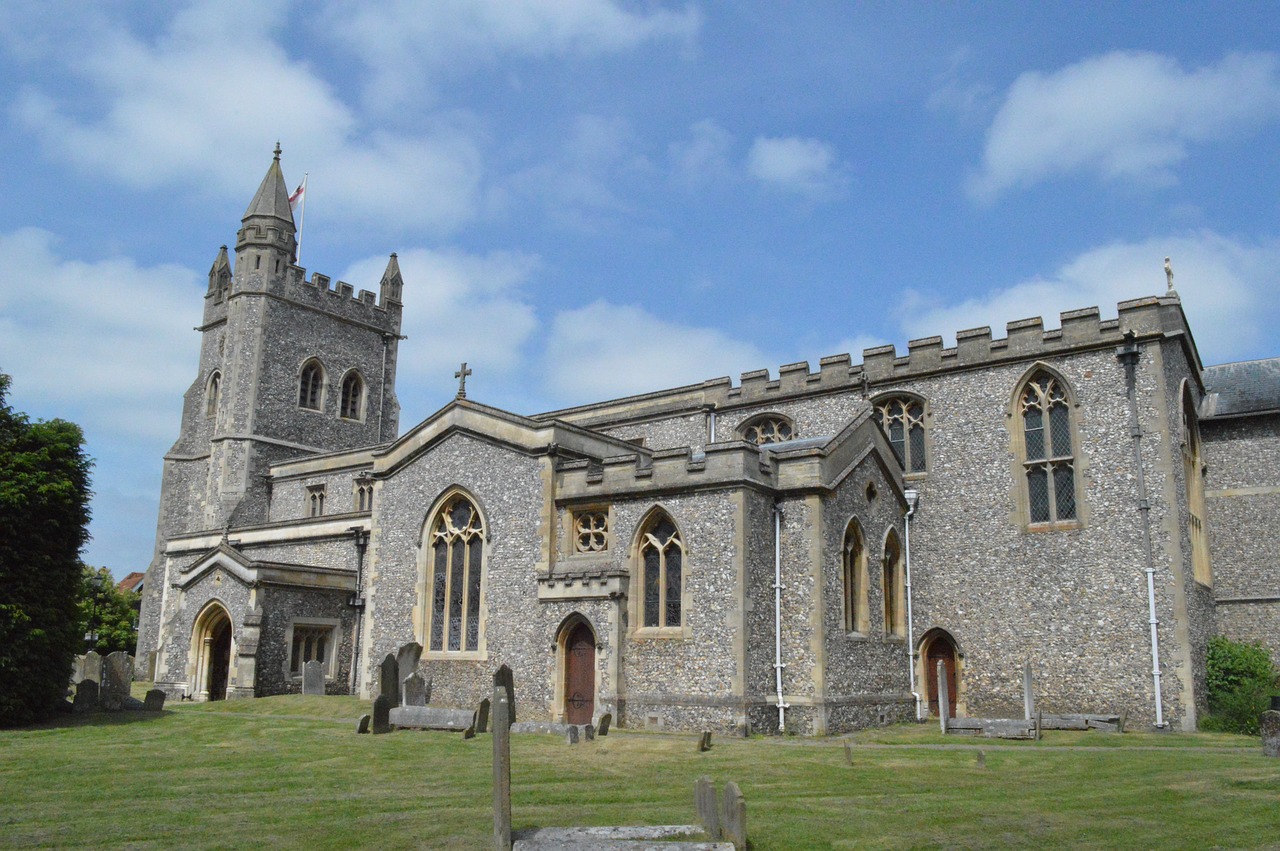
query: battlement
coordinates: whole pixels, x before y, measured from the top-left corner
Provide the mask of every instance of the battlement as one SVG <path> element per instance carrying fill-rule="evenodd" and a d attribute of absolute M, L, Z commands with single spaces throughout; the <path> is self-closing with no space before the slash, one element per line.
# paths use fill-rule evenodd
<path fill-rule="evenodd" d="M 564 461 L 557 465 L 557 498 L 566 500 L 597 497 L 604 492 L 613 496 L 630 492 L 663 491 L 670 488 L 711 488 L 746 485 L 767 489 L 777 488 L 777 474 L 769 456 L 752 444 L 738 440 L 708 445 L 704 451 L 695 453 L 689 446 L 657 451 L 648 456 L 642 453 L 611 456 L 598 462 L 585 459 Z"/>
<path fill-rule="evenodd" d="M 399 332 L 402 305 L 397 301 L 385 298 L 381 305 L 373 291 L 362 289 L 357 293 L 352 285 L 339 280 L 332 286 L 330 277 L 315 272 L 308 280 L 305 268 L 291 264 L 282 278 L 276 278 L 268 284 L 267 291 L 288 300 L 347 320 L 378 327 L 391 334 Z"/>

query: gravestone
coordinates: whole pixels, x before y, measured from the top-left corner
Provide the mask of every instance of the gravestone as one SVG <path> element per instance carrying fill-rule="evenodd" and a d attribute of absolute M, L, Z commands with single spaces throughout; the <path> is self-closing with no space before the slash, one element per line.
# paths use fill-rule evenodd
<path fill-rule="evenodd" d="M 79 654 L 75 659 L 71 679 L 71 685 L 73 686 L 84 679 L 84 665 L 85 657 Z"/>
<path fill-rule="evenodd" d="M 103 666 L 102 657 L 95 651 L 90 650 L 84 657 L 82 675 L 81 680 L 87 679 L 91 680 L 98 684 L 102 684 L 103 670 Z"/>
<path fill-rule="evenodd" d="M 711 731 L 704 730 L 700 737 L 697 749 L 701 753 L 708 752 L 711 748 Z"/>
<path fill-rule="evenodd" d="M 1263 755 L 1270 757 L 1280 757 L 1280 711 L 1274 710 L 1267 710 L 1260 714 L 1260 728 L 1262 740 Z"/>
<path fill-rule="evenodd" d="M 736 783 L 730 781 L 725 785 L 722 803 L 722 810 L 720 822 L 721 835 L 724 840 L 732 843 L 736 849 L 747 849 L 747 832 L 745 799 Z"/>
<path fill-rule="evenodd" d="M 402 698 L 404 706 L 426 706 L 428 702 L 427 695 L 427 681 L 418 671 L 414 671 L 402 679 Z"/>
<path fill-rule="evenodd" d="M 853 751 L 851 742 L 847 740 L 844 743 L 844 753 L 847 764 L 851 766 L 853 763 Z"/>
<path fill-rule="evenodd" d="M 491 705 L 491 699 L 487 697 L 480 702 L 476 715 L 476 733 L 484 733 L 488 732 L 489 720 Z"/>
<path fill-rule="evenodd" d="M 356 731 L 357 734 L 368 734 L 370 730 L 371 715 L 367 714 L 363 714 L 358 721 Z"/>
<path fill-rule="evenodd" d="M 1032 720 L 1035 714 L 1035 705 L 1033 689 L 1033 684 L 1031 664 L 1028 661 L 1024 663 L 1023 677 L 1024 699 L 1024 719 L 1028 721 Z"/>
<path fill-rule="evenodd" d="M 73 705 L 73 712 L 82 714 L 97 711 L 99 704 L 99 686 L 96 680 L 86 678 L 77 684 Z"/>
<path fill-rule="evenodd" d="M 152 689 L 147 691 L 143 704 L 143 711 L 148 711 L 157 712 L 162 710 L 164 705 L 166 696 L 164 691 L 160 689 Z"/>
<path fill-rule="evenodd" d="M 377 734 L 383 734 L 392 732 L 390 721 L 390 714 L 392 707 L 390 699 L 384 694 L 380 694 L 373 702 L 372 733 Z"/>
<path fill-rule="evenodd" d="M 409 728 L 456 731 L 463 731 L 474 725 L 475 712 L 436 706 L 398 706 L 391 709 L 389 719 L 397 728 Z"/>
<path fill-rule="evenodd" d="M 493 755 L 494 837 L 495 847 L 501 851 L 508 851 L 511 847 L 510 730 L 513 719 L 511 712 L 511 696 L 513 692 L 513 682 L 511 670 L 505 664 L 494 673 L 492 706 L 493 712 Z"/>
<path fill-rule="evenodd" d="M 507 724 L 513 724 L 517 722 L 516 705 L 514 691 L 514 684 L 512 672 L 508 666 L 504 664 L 498 670 L 495 674 L 495 687 L 500 685 L 504 688 L 507 698 L 508 707 Z M 502 678 L 501 683 L 497 680 L 498 676 Z"/>
<path fill-rule="evenodd" d="M 944 662 L 940 660 L 937 664 L 938 700 L 941 731 L 944 735 L 948 728 L 948 717 L 950 709 L 950 700 L 947 677 Z"/>
<path fill-rule="evenodd" d="M 100 702 L 103 708 L 109 711 L 117 711 L 123 708 L 126 699 L 130 697 L 130 690 L 132 682 L 132 658 L 121 650 L 108 655 L 104 661 L 103 670 L 103 679 L 100 685 Z"/>
<path fill-rule="evenodd" d="M 468 740 L 474 738 L 476 734 L 476 730 L 473 722 L 473 724 L 467 727 L 463 732 L 463 739 Z"/>
<path fill-rule="evenodd" d="M 583 726 L 583 733 L 585 741 L 593 741 L 595 738 L 595 729 L 593 725 L 588 723 Z"/>
<path fill-rule="evenodd" d="M 566 738 L 568 744 L 573 745 L 579 743 L 579 731 L 577 725 L 570 725 L 568 728 Z"/>
<path fill-rule="evenodd" d="M 389 653 L 379 665 L 379 681 L 380 695 L 388 699 L 390 707 L 396 707 L 401 705 L 399 669 L 396 657 Z"/>
<path fill-rule="evenodd" d="M 410 642 L 400 646 L 395 655 L 401 681 L 410 674 L 417 670 L 423 649 L 421 645 L 416 642 Z"/>
<path fill-rule="evenodd" d="M 302 695 L 318 695 L 323 696 L 325 692 L 325 675 L 323 663 L 316 660 L 312 660 L 304 663 L 303 670 Z"/>
<path fill-rule="evenodd" d="M 720 810 L 720 805 L 715 787 L 710 778 L 704 775 L 695 781 L 695 807 L 699 821 L 710 840 L 715 841 L 721 839 Z"/>
<path fill-rule="evenodd" d="M 985 754 L 982 749 L 978 749 L 976 753 L 976 764 L 978 768 L 986 768 Z"/>
<path fill-rule="evenodd" d="M 612 720 L 612 713 L 606 712 L 600 718 L 597 731 L 597 735 L 603 737 L 608 735 Z"/>

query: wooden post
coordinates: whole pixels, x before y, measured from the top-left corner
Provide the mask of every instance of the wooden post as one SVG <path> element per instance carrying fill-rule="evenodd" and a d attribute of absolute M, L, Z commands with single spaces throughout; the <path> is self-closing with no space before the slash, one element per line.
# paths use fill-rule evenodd
<path fill-rule="evenodd" d="M 494 839 L 496 851 L 510 851 L 512 846 L 511 827 L 510 744 L 510 699 L 507 685 L 511 680 L 511 670 L 504 664 L 494 675 L 494 691 L 492 700 L 493 716 L 493 784 L 494 806 Z"/>
<path fill-rule="evenodd" d="M 944 661 L 939 660 L 936 667 L 938 683 L 938 700 L 941 731 L 944 735 L 947 731 L 948 719 L 950 708 L 948 680 Z"/>

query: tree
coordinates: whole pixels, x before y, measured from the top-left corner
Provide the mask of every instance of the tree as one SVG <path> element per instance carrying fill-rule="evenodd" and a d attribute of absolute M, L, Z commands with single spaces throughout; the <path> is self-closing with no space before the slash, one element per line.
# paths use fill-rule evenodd
<path fill-rule="evenodd" d="M 0 727 L 26 724 L 52 715 L 65 695 L 74 656 L 83 642 L 77 603 L 83 579 L 79 553 L 87 538 L 90 460 L 83 451 L 83 434 L 77 425 L 59 419 L 32 422 L 7 404 L 10 378 L 0 373 Z"/>
<path fill-rule="evenodd" d="M 79 598 L 80 631 L 84 639 L 83 650 L 92 649 L 103 655 L 117 651 L 133 653 L 136 645 L 139 593 L 120 591 L 108 569 L 84 566 Z"/>
<path fill-rule="evenodd" d="M 1214 636 L 1209 639 L 1206 666 L 1206 685 L 1207 701 L 1210 714 L 1201 725 L 1202 729 L 1258 735 L 1260 715 L 1269 707 L 1270 696 L 1277 684 L 1277 673 L 1268 650 L 1262 644 L 1233 641 L 1223 636 Z"/>

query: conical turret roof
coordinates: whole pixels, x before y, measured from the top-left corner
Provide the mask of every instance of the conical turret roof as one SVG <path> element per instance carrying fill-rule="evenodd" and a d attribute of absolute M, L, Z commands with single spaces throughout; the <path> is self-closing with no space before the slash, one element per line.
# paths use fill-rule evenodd
<path fill-rule="evenodd" d="M 280 165 L 281 149 L 278 142 L 274 151 L 274 159 L 241 221 L 246 223 L 250 218 L 269 217 L 277 219 L 288 224 L 290 232 L 296 230 L 289 202 L 289 193 Z"/>

